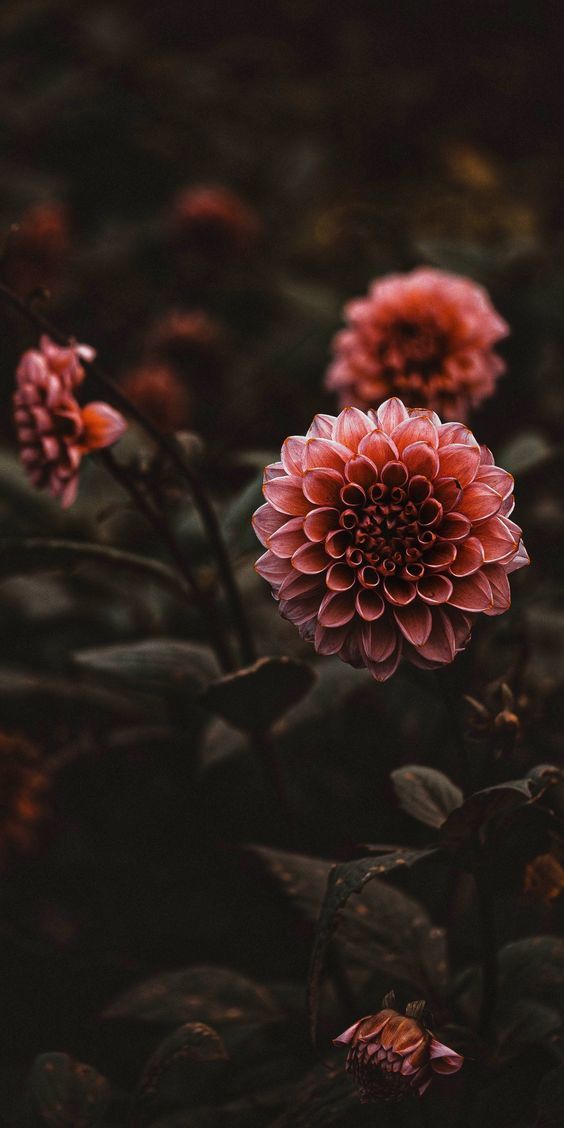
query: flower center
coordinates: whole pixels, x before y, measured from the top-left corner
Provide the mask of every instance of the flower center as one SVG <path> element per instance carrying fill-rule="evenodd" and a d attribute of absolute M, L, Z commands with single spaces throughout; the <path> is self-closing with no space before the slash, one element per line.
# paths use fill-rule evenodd
<path fill-rule="evenodd" d="M 391 376 L 398 372 L 407 375 L 417 374 L 424 379 L 428 379 L 442 369 L 443 362 L 447 352 L 447 339 L 433 320 L 427 319 L 418 322 L 399 318 L 390 328 L 379 348 L 379 360 Z"/>
<path fill-rule="evenodd" d="M 415 582 L 423 577 L 425 570 L 423 556 L 436 542 L 436 529 L 443 517 L 443 506 L 433 495 L 432 485 L 424 475 L 416 475 L 409 479 L 405 466 L 398 462 L 390 462 L 383 468 L 382 479 L 364 488 L 352 482 L 342 487 L 341 498 L 344 506 L 339 519 L 340 530 L 332 534 L 327 547 L 330 555 L 341 556 L 349 566 L 359 570 L 359 579 L 364 587 L 378 586 L 380 576 L 389 577 L 394 575 Z"/>

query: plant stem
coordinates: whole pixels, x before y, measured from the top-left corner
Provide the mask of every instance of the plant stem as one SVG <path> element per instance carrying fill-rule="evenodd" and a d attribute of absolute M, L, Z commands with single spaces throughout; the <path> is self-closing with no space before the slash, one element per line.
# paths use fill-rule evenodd
<path fill-rule="evenodd" d="M 150 504 L 145 495 L 123 465 L 117 462 L 110 450 L 100 452 L 100 457 L 113 477 L 128 493 L 137 507 L 154 529 L 157 534 L 166 545 L 181 574 L 191 590 L 197 603 L 206 617 L 214 649 L 223 672 L 231 672 L 235 667 L 221 628 L 214 603 L 201 585 L 188 560 L 182 551 L 173 533 L 162 515 Z"/>
<path fill-rule="evenodd" d="M 217 516 L 205 489 L 197 474 L 174 437 L 163 433 L 121 390 L 110 377 L 105 374 L 96 362 L 82 360 L 83 364 L 97 384 L 111 396 L 114 402 L 138 422 L 157 445 L 167 455 L 190 487 L 196 507 L 207 533 L 230 606 L 236 632 L 238 637 L 243 664 L 251 664 L 256 656 L 250 627 Z M 32 308 L 6 285 L 0 282 L 0 296 L 15 308 L 38 328 L 66 347 L 73 343 L 68 336 L 43 315 Z"/>
<path fill-rule="evenodd" d="M 493 1018 L 496 1009 L 499 977 L 493 893 L 487 864 L 483 864 L 475 875 L 481 926 L 482 956 L 482 995 L 478 1027 L 479 1034 L 486 1039 L 491 1034 Z"/>

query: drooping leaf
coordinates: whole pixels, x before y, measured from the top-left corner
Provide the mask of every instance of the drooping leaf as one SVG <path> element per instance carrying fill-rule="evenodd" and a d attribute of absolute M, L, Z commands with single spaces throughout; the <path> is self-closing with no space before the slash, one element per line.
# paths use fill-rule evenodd
<path fill-rule="evenodd" d="M 537 1107 L 538 1113 L 534 1128 L 561 1128 L 564 1116 L 564 1064 L 551 1071 L 541 1080 L 537 1094 Z"/>
<path fill-rule="evenodd" d="M 247 731 L 265 731 L 289 709 L 306 695 L 315 681 L 315 673 L 309 665 L 295 659 L 284 657 L 259 659 L 254 665 L 224 677 L 208 685 L 201 698 L 205 706 L 235 727 Z"/>
<path fill-rule="evenodd" d="M 519 808 L 539 799 L 556 778 L 554 774 L 559 769 L 553 769 L 551 765 L 543 765 L 528 777 L 502 783 L 474 793 L 450 813 L 440 829 L 440 841 L 448 849 L 456 852 L 471 849 L 473 843 L 484 841 L 492 825 L 499 819 L 509 816 Z"/>
<path fill-rule="evenodd" d="M 130 1119 L 133 1128 L 142 1128 L 152 1122 L 155 1109 L 159 1104 L 165 1079 L 169 1072 L 179 1067 L 189 1076 L 191 1068 L 200 1066 L 206 1063 L 224 1061 L 228 1056 L 220 1036 L 210 1027 L 201 1023 L 188 1023 L 183 1025 L 162 1042 L 146 1063 L 137 1088 Z"/>
<path fill-rule="evenodd" d="M 213 966 L 196 966 L 177 971 L 167 972 L 137 985 L 118 998 L 105 1012 L 104 1017 L 111 1019 L 130 1019 L 143 1022 L 177 1024 L 200 1020 L 213 1027 L 236 1023 L 268 1022 L 280 1019 L 280 1011 L 270 993 L 252 980 L 229 969 Z"/>
<path fill-rule="evenodd" d="M 441 827 L 451 812 L 460 806 L 464 799 L 462 791 L 443 773 L 435 769 L 418 765 L 407 765 L 391 772 L 391 777 L 395 792 L 403 809 L 419 821 L 430 827 L 437 829 Z"/>
<path fill-rule="evenodd" d="M 360 893 L 366 884 L 400 866 L 409 866 L 435 853 L 431 847 L 417 850 L 403 850 L 376 858 L 372 857 L 338 865 L 330 872 L 325 896 L 319 916 L 311 960 L 308 987 L 308 999 L 312 1040 L 316 1041 L 317 1011 L 320 983 L 328 944 L 342 918 L 343 912 L 351 895 Z M 371 946 L 367 959 L 386 967 L 390 975 L 398 974 L 426 994 L 431 989 L 426 971 L 421 960 L 421 926 L 427 926 L 428 920 L 422 907 L 410 897 L 391 886 L 376 882 L 371 888 L 373 902 L 376 898 L 379 902 L 372 924 L 380 946 L 380 953 L 376 955 L 376 945 Z"/>
<path fill-rule="evenodd" d="M 93 1128 L 101 1123 L 110 1100 L 110 1088 L 108 1082 L 94 1068 L 75 1061 L 66 1053 L 46 1053 L 36 1058 L 27 1083 L 24 1099 L 24 1123 L 27 1128 L 40 1128 L 44 1125 L 50 1128 Z"/>
<path fill-rule="evenodd" d="M 112 683 L 142 692 L 194 698 L 211 679 L 217 676 L 218 666 L 212 651 L 206 646 L 170 638 L 145 640 L 141 642 L 100 647 L 79 651 L 74 654 L 74 662 L 83 669 L 93 672 Z"/>
<path fill-rule="evenodd" d="M 562 1016 L 557 1009 L 530 998 L 516 998 L 509 1007 L 504 1008 L 496 1024 L 499 1048 L 504 1057 L 515 1056 L 525 1048 L 543 1043 L 561 1026 Z"/>

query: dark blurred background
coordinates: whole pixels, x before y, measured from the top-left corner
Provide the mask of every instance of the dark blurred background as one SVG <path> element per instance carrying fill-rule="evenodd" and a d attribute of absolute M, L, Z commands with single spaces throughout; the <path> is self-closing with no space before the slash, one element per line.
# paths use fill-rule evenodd
<path fill-rule="evenodd" d="M 320 0 L 110 2 L 5 0 L 0 9 L 0 226 L 7 279 L 24 294 L 38 289 L 48 274 L 50 295 L 35 293 L 37 307 L 98 352 L 106 368 L 126 385 L 148 370 L 156 414 L 171 370 L 183 389 L 170 425 L 200 432 L 210 479 L 222 502 L 236 488 L 250 490 L 242 513 L 253 508 L 255 470 L 289 433 L 302 433 L 314 412 L 333 408 L 322 381 L 343 301 L 364 292 L 373 276 L 426 262 L 470 276 L 486 285 L 513 333 L 502 347 L 509 373 L 471 424 L 507 468 L 520 470 L 561 440 L 564 411 L 564 200 L 562 6 L 553 2 Z M 0 983 L 7 1108 L 34 1053 L 65 1048 L 119 1078 L 134 1071 L 124 1051 L 115 1062 L 97 1023 L 101 1008 L 128 983 L 159 968 L 210 960 L 266 977 L 304 977 L 310 938 L 288 930 L 287 917 L 232 845 L 246 839 L 290 845 L 272 819 L 255 769 L 223 749 L 206 776 L 196 752 L 203 717 L 173 702 L 175 729 L 156 736 L 147 718 L 93 723 L 87 704 L 2 691 L 4 722 L 54 752 L 83 740 L 87 756 L 62 773 L 55 822 L 41 857 L 17 864 L 6 880 Z M 307 717 L 281 746 L 302 818 L 302 849 L 332 857 L 363 840 L 401 841 L 418 832 L 394 808 L 387 778 L 391 765 L 432 754 L 442 768 L 450 762 L 443 721 L 426 690 L 400 675 L 386 693 L 362 676 L 329 732 Z M 68 584 L 10 581 L 0 595 L 7 631 L 0 648 L 2 662 L 66 677 L 69 651 L 149 634 L 180 634 L 194 626 L 161 606 L 125 607 L 118 585 L 71 575 Z M 535 728 L 535 755 L 562 755 L 561 553 L 564 543 L 561 481 L 553 471 L 526 479 L 517 513 L 537 568 L 509 626 L 501 625 L 497 651 L 478 636 L 471 670 L 460 660 L 460 678 L 500 677 L 531 619 L 543 646 L 535 683 L 545 693 L 543 719 Z M 17 316 L 4 313 L 0 353 L 1 430 L 8 460 L 13 441 L 8 406 L 17 355 L 37 339 Z M 203 186 L 229 190 L 227 230 L 190 242 L 185 229 L 186 193 Z M 206 313 L 210 341 L 168 357 L 154 344 L 170 311 Z M 263 652 L 304 652 L 258 583 L 244 578 L 264 634 Z M 92 470 L 93 501 L 71 515 L 63 531 L 92 538 L 93 508 L 116 502 Z M 54 509 L 34 509 L 16 519 L 5 502 L 7 531 L 61 530 Z M 143 551 L 146 532 L 131 519 L 106 537 Z M 246 531 L 233 546 L 246 577 L 255 551 Z M 352 674 L 335 663 L 334 679 L 343 694 Z M 320 700 L 322 712 L 332 703 L 332 686 Z M 36 271 L 39 243 L 46 258 Z"/>

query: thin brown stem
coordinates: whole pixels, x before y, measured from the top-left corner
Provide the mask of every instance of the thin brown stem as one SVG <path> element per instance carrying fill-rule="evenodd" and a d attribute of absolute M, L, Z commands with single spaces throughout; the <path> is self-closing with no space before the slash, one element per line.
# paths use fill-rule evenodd
<path fill-rule="evenodd" d="M 142 490 L 126 468 L 116 460 L 110 450 L 102 451 L 100 456 L 112 476 L 127 492 L 136 506 L 152 526 L 159 537 L 166 545 L 170 554 L 191 591 L 197 604 L 205 615 L 214 649 L 223 672 L 231 672 L 235 667 L 220 625 L 214 603 L 200 583 L 189 561 L 183 552 L 175 536 L 161 513 L 152 506 Z"/>
<path fill-rule="evenodd" d="M 252 635 L 241 596 L 215 510 L 200 479 L 175 438 L 162 432 L 122 391 L 118 386 L 101 368 L 97 361 L 82 361 L 98 386 L 106 391 L 117 405 L 138 423 L 167 456 L 190 487 L 196 508 L 208 535 L 209 541 L 229 603 L 235 629 L 238 637 L 243 664 L 251 664 L 256 656 Z M 0 295 L 33 324 L 60 344 L 66 346 L 72 344 L 71 339 L 42 314 L 28 304 L 4 284 L 0 283 Z"/>

